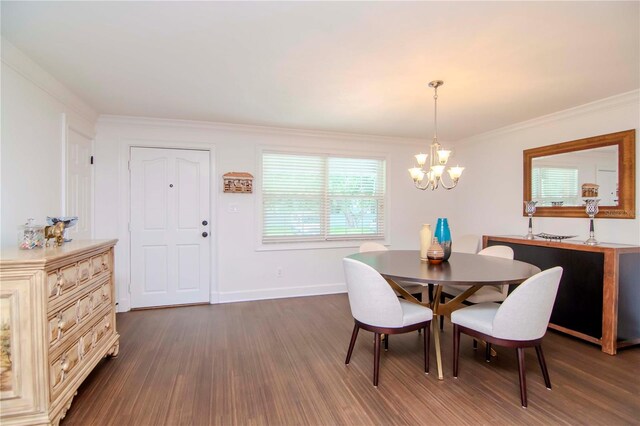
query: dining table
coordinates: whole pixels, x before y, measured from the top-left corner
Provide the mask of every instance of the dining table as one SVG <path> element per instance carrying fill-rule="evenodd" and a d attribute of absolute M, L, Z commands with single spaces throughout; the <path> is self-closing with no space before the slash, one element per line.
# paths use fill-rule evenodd
<path fill-rule="evenodd" d="M 389 250 L 358 253 L 347 257 L 362 262 L 378 271 L 400 295 L 411 302 L 430 307 L 435 315 L 449 317 L 452 312 L 463 307 L 463 301 L 485 285 L 515 285 L 540 272 L 540 268 L 525 262 L 491 256 L 452 252 L 449 259 L 439 264 L 433 264 L 420 258 L 420 252 L 416 250 Z M 403 283 L 412 284 L 431 285 L 435 286 L 432 300 L 423 302 L 419 301 L 402 289 Z M 469 286 L 465 291 L 445 303 L 439 303 L 443 285 L 464 285 Z M 435 320 L 432 324 L 438 375 L 438 380 L 443 380 L 443 375 L 439 333 Z"/>

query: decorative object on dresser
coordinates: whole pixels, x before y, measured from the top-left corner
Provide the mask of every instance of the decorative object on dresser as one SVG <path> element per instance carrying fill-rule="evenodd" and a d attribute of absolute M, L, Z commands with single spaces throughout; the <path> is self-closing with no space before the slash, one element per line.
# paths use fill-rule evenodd
<path fill-rule="evenodd" d="M 64 222 L 64 242 L 68 242 L 72 240 L 66 236 L 68 235 L 68 230 L 76 225 L 78 221 L 78 216 L 49 217 L 49 215 L 46 219 L 48 225 L 54 225 L 60 222 Z"/>
<path fill-rule="evenodd" d="M 49 247 L 50 243 L 49 242 L 50 238 L 54 240 L 54 245 L 59 247 L 63 244 L 64 240 L 64 231 L 65 227 L 64 222 L 58 222 L 52 225 L 45 226 L 44 231 L 46 241 L 45 246 Z"/>
<path fill-rule="evenodd" d="M 601 198 L 598 218 L 634 219 L 636 212 L 636 150 L 635 145 L 636 129 L 624 131 L 524 150 L 523 155 L 523 201 L 533 200 L 538 201 L 536 217 L 584 217 L 583 198 Z"/>
<path fill-rule="evenodd" d="M 483 246 L 504 245 L 510 246 L 514 251 L 515 259 L 533 264 L 544 270 L 559 265 L 564 271 L 551 317 L 549 327 L 601 346 L 603 352 L 614 356 L 618 349 L 633 345 L 640 344 L 640 312 L 637 307 L 640 296 L 640 246 L 604 243 L 594 246 L 586 245 L 579 241 L 567 242 L 528 240 L 521 237 L 499 236 L 483 236 Z"/>
<path fill-rule="evenodd" d="M 2 351 L 0 359 L 0 424 L 5 425 L 49 424 L 57 425 L 67 412 L 80 385 L 104 356 L 118 356 L 119 338 L 115 325 L 114 252 L 115 239 L 98 241 L 77 241 L 41 250 L 3 250 L 0 259 L 0 307 L 2 326 Z"/>
<path fill-rule="evenodd" d="M 252 184 L 254 177 L 250 173 L 244 172 L 230 172 L 223 175 L 224 193 L 252 193 Z"/>
<path fill-rule="evenodd" d="M 530 240 L 534 240 L 534 235 L 532 231 L 532 218 L 536 211 L 536 207 L 537 201 L 524 201 L 525 208 L 525 212 L 528 216 L 529 217 L 528 222 L 528 232 L 525 238 Z"/>
<path fill-rule="evenodd" d="M 586 199 L 585 202 L 585 207 L 586 213 L 590 219 L 590 225 L 589 238 L 585 242 L 585 244 L 590 245 L 599 245 L 598 241 L 595 239 L 594 224 L 594 218 L 598 213 L 599 209 L 598 204 L 600 200 L 598 199 Z"/>
<path fill-rule="evenodd" d="M 18 247 L 21 249 L 29 250 L 43 247 L 45 243 L 44 229 L 44 225 L 36 225 L 33 218 L 29 218 L 25 224 L 19 227 L 18 238 Z"/>

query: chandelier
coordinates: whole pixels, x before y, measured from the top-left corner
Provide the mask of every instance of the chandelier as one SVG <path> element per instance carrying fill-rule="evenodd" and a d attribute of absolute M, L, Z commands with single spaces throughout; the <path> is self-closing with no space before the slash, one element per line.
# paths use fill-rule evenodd
<path fill-rule="evenodd" d="M 448 190 L 453 189 L 457 184 L 465 167 L 450 167 L 447 171 L 452 182 L 448 187 L 442 178 L 443 173 L 450 155 L 452 151 L 443 149 L 442 145 L 438 142 L 437 129 L 437 89 L 445 83 L 441 80 L 436 80 L 429 83 L 429 87 L 434 88 L 434 134 L 433 141 L 430 147 L 429 154 L 418 153 L 415 157 L 419 166 L 409 169 L 409 173 L 414 181 L 416 188 L 423 190 L 429 189 L 434 190 L 441 186 Z M 429 158 L 429 165 L 427 166 L 427 158 Z"/>

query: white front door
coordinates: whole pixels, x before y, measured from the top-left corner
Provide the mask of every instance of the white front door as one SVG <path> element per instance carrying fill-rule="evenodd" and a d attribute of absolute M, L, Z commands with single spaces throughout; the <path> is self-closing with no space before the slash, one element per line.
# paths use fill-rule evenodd
<path fill-rule="evenodd" d="M 135 308 L 208 302 L 210 283 L 210 207 L 209 152 L 196 150 L 141 148 L 131 148 L 130 174 L 131 178 L 131 221 L 130 225 L 131 239 L 131 307 Z"/>
<path fill-rule="evenodd" d="M 66 197 L 65 216 L 78 216 L 79 219 L 76 225 L 68 229 L 66 236 L 72 239 L 91 239 L 92 207 L 92 172 L 91 168 L 92 148 L 92 139 L 76 131 L 72 128 L 68 126 L 66 166 Z"/>

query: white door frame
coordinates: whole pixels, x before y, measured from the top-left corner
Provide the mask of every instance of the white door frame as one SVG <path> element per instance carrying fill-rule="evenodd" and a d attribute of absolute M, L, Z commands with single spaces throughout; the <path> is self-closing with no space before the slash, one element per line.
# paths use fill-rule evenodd
<path fill-rule="evenodd" d="M 130 152 L 132 147 L 149 148 L 180 149 L 192 149 L 208 151 L 210 162 L 210 237 L 210 287 L 209 304 L 219 303 L 219 295 L 217 281 L 217 250 L 218 236 L 217 212 L 216 208 L 218 191 L 218 177 L 216 173 L 216 147 L 214 143 L 207 143 L 173 140 L 137 139 L 121 139 L 119 143 L 119 190 L 118 237 L 119 241 L 116 247 L 116 298 L 118 303 L 117 312 L 125 312 L 131 310 L 131 303 L 129 290 L 131 279 L 130 258 L 131 260 L 129 227 L 130 219 L 130 177 L 129 168 Z"/>

